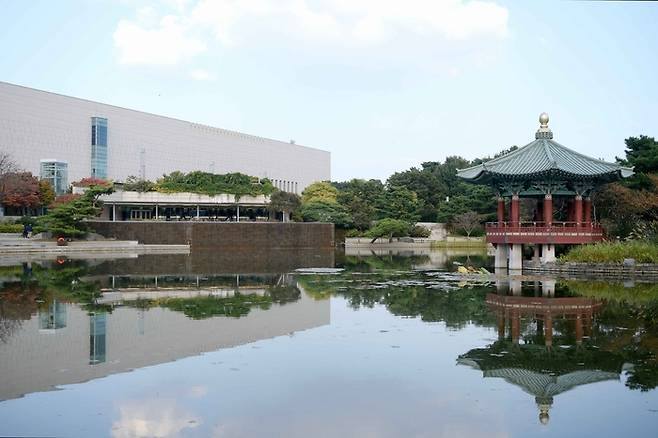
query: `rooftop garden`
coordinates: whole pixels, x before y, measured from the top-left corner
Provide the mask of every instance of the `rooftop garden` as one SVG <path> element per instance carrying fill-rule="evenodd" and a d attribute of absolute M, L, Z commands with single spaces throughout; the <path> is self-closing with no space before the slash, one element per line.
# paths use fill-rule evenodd
<path fill-rule="evenodd" d="M 261 179 L 240 173 L 215 174 L 207 172 L 197 171 L 186 173 L 176 171 L 161 177 L 155 182 L 147 180 L 142 180 L 130 175 L 123 185 L 123 189 L 127 191 L 173 193 L 181 193 L 181 192 L 202 194 L 212 196 L 220 194 L 233 194 L 237 196 L 247 196 L 270 195 L 276 190 L 268 178 Z"/>

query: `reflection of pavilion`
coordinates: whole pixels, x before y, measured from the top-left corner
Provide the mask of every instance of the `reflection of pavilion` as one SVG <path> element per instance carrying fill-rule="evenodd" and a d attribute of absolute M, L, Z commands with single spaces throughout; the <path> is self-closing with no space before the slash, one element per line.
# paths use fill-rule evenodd
<path fill-rule="evenodd" d="M 549 412 L 555 396 L 580 386 L 607 380 L 618 380 L 623 367 L 623 359 L 616 354 L 605 351 L 583 342 L 584 335 L 591 329 L 594 316 L 602 308 L 602 303 L 596 300 L 582 297 L 566 297 L 554 298 L 549 295 L 555 288 L 544 284 L 544 296 L 529 296 L 488 294 L 486 300 L 489 309 L 498 316 L 498 340 L 485 348 L 476 348 L 460 356 L 457 362 L 482 371 L 485 378 L 492 377 L 502 378 L 507 382 L 519 387 L 529 394 L 533 395 L 539 409 L 539 421 L 545 425 L 549 419 Z M 558 343 L 560 348 L 554 348 L 554 323 L 559 323 L 561 328 Z M 528 336 L 534 324 L 536 332 Z M 521 292 L 512 285 L 511 292 Z M 575 336 L 575 346 L 570 336 L 573 332 Z M 524 332 L 523 342 L 519 342 Z"/>

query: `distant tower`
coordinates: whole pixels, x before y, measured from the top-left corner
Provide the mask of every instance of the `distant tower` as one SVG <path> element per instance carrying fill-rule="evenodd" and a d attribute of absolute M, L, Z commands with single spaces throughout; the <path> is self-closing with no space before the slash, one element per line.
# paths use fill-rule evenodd
<path fill-rule="evenodd" d="M 215 162 L 213 161 L 212 160 L 209 164 L 209 173 L 214 174 L 215 172 Z"/>

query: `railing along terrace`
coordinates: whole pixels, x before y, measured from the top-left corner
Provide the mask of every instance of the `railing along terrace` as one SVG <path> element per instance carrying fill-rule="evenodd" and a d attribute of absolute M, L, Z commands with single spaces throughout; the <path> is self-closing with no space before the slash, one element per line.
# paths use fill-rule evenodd
<path fill-rule="evenodd" d="M 485 229 L 488 241 L 492 243 L 583 243 L 598 241 L 603 239 L 603 229 L 599 223 L 595 222 L 555 222 L 549 223 L 537 221 L 530 222 L 490 222 L 486 223 Z"/>

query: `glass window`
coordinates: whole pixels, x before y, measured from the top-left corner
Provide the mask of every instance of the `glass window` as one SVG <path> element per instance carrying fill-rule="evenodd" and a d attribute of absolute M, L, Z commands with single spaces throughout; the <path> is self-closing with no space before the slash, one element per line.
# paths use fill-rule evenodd
<path fill-rule="evenodd" d="M 96 117 L 92 117 L 91 136 L 91 176 L 96 178 L 107 179 L 108 175 L 107 151 L 108 143 L 108 123 L 106 118 Z"/>
<path fill-rule="evenodd" d="M 66 193 L 68 189 L 68 163 L 64 161 L 44 159 L 40 163 L 40 178 L 49 182 L 57 195 L 60 195 Z"/>

